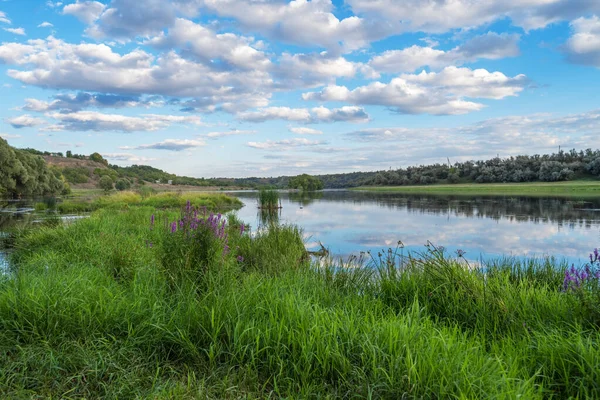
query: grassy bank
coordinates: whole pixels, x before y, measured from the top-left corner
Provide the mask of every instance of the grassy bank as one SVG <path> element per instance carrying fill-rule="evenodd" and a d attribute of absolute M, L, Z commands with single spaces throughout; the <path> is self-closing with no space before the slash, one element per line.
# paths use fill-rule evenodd
<path fill-rule="evenodd" d="M 101 193 L 93 193 L 89 196 L 80 196 L 63 201 L 56 206 L 61 213 L 89 212 L 102 208 L 125 208 L 133 206 L 148 206 L 160 209 L 173 208 L 179 209 L 185 205 L 188 200 L 193 206 L 200 207 L 206 207 L 211 210 L 228 210 L 237 209 L 242 206 L 242 202 L 237 198 L 221 193 L 199 192 L 187 192 L 183 193 L 173 192 L 147 193 L 147 194 L 131 191 L 125 191 L 104 195 Z"/>
<path fill-rule="evenodd" d="M 549 183 L 545 182 L 527 183 L 483 184 L 428 185 L 418 186 L 378 186 L 360 187 L 353 190 L 362 190 L 380 192 L 409 193 L 436 194 L 459 195 L 491 195 L 532 196 L 557 196 L 580 197 L 600 197 L 600 181 L 571 181 L 567 182 L 557 182 Z"/>
<path fill-rule="evenodd" d="M 251 236 L 233 216 L 226 225 L 220 215 L 195 216 L 198 211 L 187 205 L 183 213 L 141 206 L 124 210 L 104 209 L 75 224 L 33 231 L 19 239 L 13 258 L 18 267 L 14 276 L 0 281 L 0 396 L 6 398 L 50 397 L 55 398 L 390 398 L 597 398 L 600 394 L 600 319 L 597 287 L 562 291 L 566 266 L 538 263 L 523 265 L 500 263 L 484 274 L 466 267 L 462 259 L 451 259 L 433 247 L 411 259 L 402 271 L 391 267 L 395 253 L 384 254 L 367 268 L 317 268 L 309 265 L 299 231 L 293 227 L 274 227 Z"/>

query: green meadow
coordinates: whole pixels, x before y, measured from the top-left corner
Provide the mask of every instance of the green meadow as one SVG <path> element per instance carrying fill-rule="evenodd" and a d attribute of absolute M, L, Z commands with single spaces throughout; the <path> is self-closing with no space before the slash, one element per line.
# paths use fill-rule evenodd
<path fill-rule="evenodd" d="M 482 184 L 471 183 L 467 184 L 443 184 L 415 186 L 364 186 L 353 190 L 364 190 L 378 192 L 413 193 L 455 195 L 500 195 L 523 196 L 552 196 L 585 197 L 600 197 L 600 181 L 588 180 L 590 181 L 582 180 L 578 181 L 552 182 L 514 183 L 504 183 Z"/>
<path fill-rule="evenodd" d="M 591 263 L 588 277 L 576 285 L 565 279 L 569 268 L 550 259 L 524 262 L 507 259 L 488 264 L 485 271 L 468 264 L 461 256 L 451 256 L 432 246 L 422 253 L 400 258 L 398 249 L 346 263 L 333 260 L 314 262 L 307 254 L 299 228 L 271 223 L 268 228 L 252 231 L 232 213 L 225 216 L 216 213 L 236 207 L 236 200 L 211 195 L 148 196 L 124 193 L 101 200 L 90 217 L 71 224 L 24 231 L 17 236 L 11 270 L 0 279 L 0 398 L 151 398 L 155 399 L 362 398 L 493 399 L 600 398 L 600 292 L 594 272 L 598 262 Z"/>

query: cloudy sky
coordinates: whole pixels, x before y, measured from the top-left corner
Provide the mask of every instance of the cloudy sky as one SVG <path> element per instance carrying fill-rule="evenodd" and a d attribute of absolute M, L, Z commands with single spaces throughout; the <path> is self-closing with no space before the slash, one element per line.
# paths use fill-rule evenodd
<path fill-rule="evenodd" d="M 287 174 L 343 172 L 396 168 L 415 164 L 550 152 L 561 148 L 598 148 L 600 129 L 600 0 L 113 0 L 91 1 L 0 0 L 0 135 L 14 146 L 87 154 L 98 151 L 116 165 L 149 164 L 180 175 L 212 177 L 275 176 Z"/>

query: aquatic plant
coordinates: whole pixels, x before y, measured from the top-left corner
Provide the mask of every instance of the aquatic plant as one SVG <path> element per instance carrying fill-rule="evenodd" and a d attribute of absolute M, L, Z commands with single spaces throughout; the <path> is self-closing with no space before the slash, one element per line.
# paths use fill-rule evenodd
<path fill-rule="evenodd" d="M 279 194 L 276 190 L 270 189 L 260 189 L 258 197 L 258 206 L 260 209 L 273 210 L 281 208 L 280 203 Z"/>

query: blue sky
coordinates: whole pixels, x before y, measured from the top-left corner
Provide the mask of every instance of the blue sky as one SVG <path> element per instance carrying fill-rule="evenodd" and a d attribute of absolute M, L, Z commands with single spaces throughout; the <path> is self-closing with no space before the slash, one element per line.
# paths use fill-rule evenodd
<path fill-rule="evenodd" d="M 429 163 L 549 152 L 572 148 L 596 148 L 600 130 L 600 1 L 585 0 L 293 0 L 120 0 L 84 1 L 0 0 L 0 135 L 14 146 L 86 154 L 98 151 L 115 165 L 149 164 L 180 175 L 203 177 L 270 176 L 386 169 Z"/>

